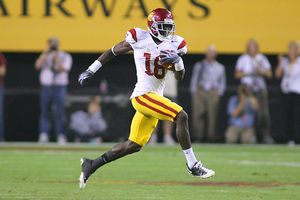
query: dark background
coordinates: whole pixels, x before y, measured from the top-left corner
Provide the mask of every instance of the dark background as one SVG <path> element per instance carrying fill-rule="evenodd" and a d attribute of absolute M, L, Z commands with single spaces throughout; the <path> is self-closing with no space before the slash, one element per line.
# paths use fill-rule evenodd
<path fill-rule="evenodd" d="M 36 141 L 38 137 L 39 99 L 39 74 L 34 68 L 34 63 L 40 53 L 20 53 L 4 52 L 8 62 L 7 74 L 5 84 L 6 89 L 5 100 L 5 120 L 6 140 L 11 141 Z M 96 75 L 89 85 L 83 88 L 77 84 L 77 78 L 80 72 L 86 69 L 99 55 L 94 53 L 72 53 L 73 61 L 72 69 L 69 77 L 70 83 L 68 93 L 75 96 L 99 94 L 99 85 L 102 80 L 107 80 L 109 91 L 106 96 L 113 96 L 119 94 L 130 95 L 134 87 L 136 80 L 135 67 L 133 57 L 131 54 L 119 56 L 101 69 Z M 104 101 L 103 106 L 103 112 L 108 121 L 111 138 L 125 137 L 128 135 L 130 122 L 134 112 L 128 99 L 125 104 L 121 106 L 109 101 Z M 227 78 L 227 90 L 221 100 L 218 133 L 223 135 L 227 125 L 227 118 L 226 109 L 228 98 L 235 93 L 236 87 L 239 82 L 233 78 L 234 70 L 236 61 L 239 55 L 225 55 L 218 55 L 218 61 L 225 65 Z M 282 126 L 281 105 L 280 100 L 281 96 L 280 89 L 280 81 L 272 79 L 267 81 L 269 94 L 269 103 L 271 115 L 272 129 L 272 134 L 275 138 L 277 142 L 284 142 L 285 137 L 282 133 Z M 190 54 L 183 57 L 186 69 L 186 76 L 184 80 L 179 83 L 179 102 L 190 115 L 191 115 L 189 85 L 193 64 L 204 57 L 202 55 Z M 274 71 L 277 59 L 277 55 L 267 55 Z M 67 115 L 76 108 L 84 109 L 85 106 L 72 104 L 72 106 L 67 107 Z"/>

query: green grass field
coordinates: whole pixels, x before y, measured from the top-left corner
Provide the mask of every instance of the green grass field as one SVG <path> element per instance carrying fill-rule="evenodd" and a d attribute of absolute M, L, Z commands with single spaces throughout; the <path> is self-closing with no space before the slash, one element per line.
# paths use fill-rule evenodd
<path fill-rule="evenodd" d="M 1 144 L 0 149 L 0 199 L 40 199 L 93 199 L 98 200 L 102 199 L 109 200 L 190 200 L 240 200 L 293 200 L 300 199 L 300 147 L 274 146 L 244 146 L 208 145 L 194 146 L 195 151 L 205 164 L 216 171 L 216 176 L 208 180 L 202 180 L 192 177 L 186 172 L 185 159 L 179 147 L 147 146 L 141 152 L 122 159 L 105 166 L 96 172 L 91 178 L 85 190 L 80 190 L 78 186 L 78 178 L 80 171 L 79 159 L 83 156 L 94 158 L 110 147 L 106 145 L 98 146 L 86 146 L 82 145 L 59 147 L 54 145 L 42 146 L 31 144 Z"/>

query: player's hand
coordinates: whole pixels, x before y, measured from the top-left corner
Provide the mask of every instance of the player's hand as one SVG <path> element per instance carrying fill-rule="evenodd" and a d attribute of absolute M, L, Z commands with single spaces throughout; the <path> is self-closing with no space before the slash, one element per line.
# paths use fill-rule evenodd
<path fill-rule="evenodd" d="M 78 81 L 81 86 L 82 84 L 82 86 L 87 84 L 89 80 L 93 77 L 94 73 L 90 70 L 88 69 L 86 70 L 79 75 Z"/>
<path fill-rule="evenodd" d="M 180 61 L 181 57 L 174 51 L 161 51 L 160 54 L 160 61 L 164 66 L 164 64 L 168 64 L 173 63 L 171 64 L 178 63 Z"/>

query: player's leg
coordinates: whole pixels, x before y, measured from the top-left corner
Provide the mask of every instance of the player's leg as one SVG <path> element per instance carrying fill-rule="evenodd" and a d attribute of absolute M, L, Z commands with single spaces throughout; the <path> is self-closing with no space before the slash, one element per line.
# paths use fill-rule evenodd
<path fill-rule="evenodd" d="M 191 147 L 191 143 L 189 131 L 188 124 L 188 117 L 187 113 L 183 110 L 181 110 L 177 115 L 175 119 L 176 127 L 176 135 L 180 145 L 183 150 L 190 149 Z"/>
<path fill-rule="evenodd" d="M 106 152 L 98 158 L 94 160 L 89 159 L 85 158 L 81 159 L 82 171 L 79 179 L 80 181 L 80 188 L 84 188 L 87 181 L 91 174 L 93 174 L 97 169 L 106 164 L 130 154 L 140 151 L 141 149 L 148 141 L 154 128 L 156 127 L 158 120 L 152 117 L 147 117 L 137 111 L 134 117 L 133 117 L 129 139 L 127 141 L 117 144 L 110 150 Z"/>
<path fill-rule="evenodd" d="M 188 125 L 188 114 L 184 111 L 182 107 L 166 98 L 156 94 L 152 93 L 147 93 L 147 94 L 137 97 L 132 100 L 134 106 L 137 111 L 145 115 L 154 117 L 160 120 L 165 120 L 177 123 L 176 124 L 176 134 L 179 142 L 181 146 L 187 161 L 188 169 L 191 174 L 203 178 L 207 178 L 214 175 L 213 171 L 206 168 L 199 162 L 197 160 L 194 154 L 192 149 Z"/>
<path fill-rule="evenodd" d="M 137 97 L 132 100 L 134 106 L 137 111 L 145 115 L 154 117 L 160 120 L 170 121 L 173 122 L 175 121 L 177 126 L 176 129 L 176 134 L 179 142 L 182 148 L 186 149 L 191 147 L 190 135 L 189 134 L 187 121 L 188 117 L 186 113 L 182 107 L 166 98 L 153 93 L 147 93 L 147 94 Z"/>
<path fill-rule="evenodd" d="M 123 157 L 130 154 L 137 152 L 141 149 L 141 146 L 129 140 L 126 141 L 118 144 L 117 144 L 110 149 L 110 150 L 106 152 L 102 155 L 94 160 L 86 158 L 81 158 L 81 162 L 82 170 L 79 180 L 80 188 L 84 188 L 89 177 L 99 168 L 108 163 Z"/>
<path fill-rule="evenodd" d="M 214 171 L 203 166 L 201 162 L 197 160 L 195 155 L 194 154 L 191 144 L 190 136 L 189 132 L 188 117 L 187 113 L 183 110 L 181 110 L 177 115 L 175 119 L 176 127 L 176 133 L 177 137 L 187 161 L 188 172 L 192 175 L 195 176 L 202 178 L 208 178 L 215 175 Z"/>

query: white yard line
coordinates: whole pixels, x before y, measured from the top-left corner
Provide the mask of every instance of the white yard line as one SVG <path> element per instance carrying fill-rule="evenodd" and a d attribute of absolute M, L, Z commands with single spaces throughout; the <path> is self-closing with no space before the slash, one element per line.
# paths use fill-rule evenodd
<path fill-rule="evenodd" d="M 231 164 L 246 165 L 250 165 L 259 166 L 263 165 L 266 166 L 278 166 L 289 167 L 293 167 L 300 168 L 300 162 L 281 162 L 265 161 L 261 161 L 245 160 L 228 160 L 227 162 Z"/>

